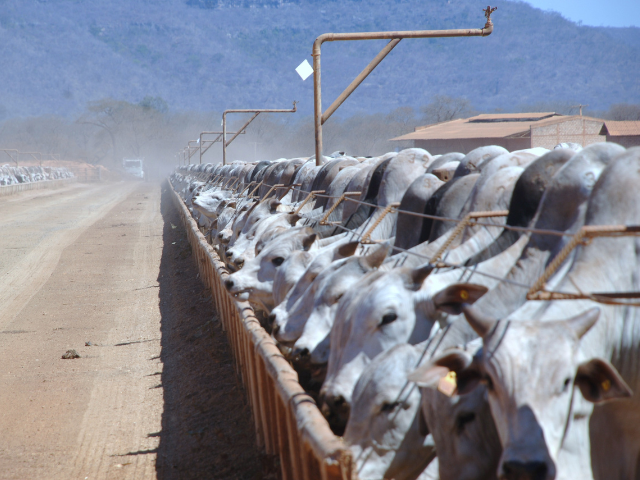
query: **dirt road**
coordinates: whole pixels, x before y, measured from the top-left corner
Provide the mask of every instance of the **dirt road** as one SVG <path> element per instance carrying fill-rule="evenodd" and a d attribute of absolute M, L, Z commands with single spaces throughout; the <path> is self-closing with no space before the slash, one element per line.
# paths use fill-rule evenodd
<path fill-rule="evenodd" d="M 30 192 L 0 199 L 0 479 L 264 478 L 267 463 L 256 451 L 250 414 L 233 370 L 228 350 L 206 293 L 198 281 L 184 233 L 167 198 L 162 199 L 161 186 L 141 183 L 121 183 L 94 185 L 75 185 L 59 190 Z M 82 358 L 67 360 L 60 358 L 68 349 L 75 349 Z"/>

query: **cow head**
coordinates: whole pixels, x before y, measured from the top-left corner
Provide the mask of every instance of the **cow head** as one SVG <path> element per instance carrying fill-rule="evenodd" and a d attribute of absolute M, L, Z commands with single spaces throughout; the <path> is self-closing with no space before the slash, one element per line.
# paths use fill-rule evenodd
<path fill-rule="evenodd" d="M 329 334 L 334 321 L 339 302 L 343 295 L 359 280 L 368 273 L 375 270 L 382 264 L 390 249 L 389 243 L 385 243 L 376 247 L 368 255 L 351 257 L 340 262 L 336 262 L 325 270 L 314 280 L 312 293 L 303 297 L 289 316 L 289 322 L 300 327 L 299 337 L 294 344 L 292 356 L 306 362 L 323 365 L 327 363 L 329 352 Z"/>
<path fill-rule="evenodd" d="M 398 480 L 417 477 L 435 456 L 435 449 L 430 435 L 421 418 L 419 389 L 407 379 L 407 374 L 415 368 L 422 352 L 421 347 L 401 344 L 378 356 L 364 371 L 354 388 L 352 409 L 343 439 L 352 451 L 357 478 L 361 480 L 371 480 L 383 478 L 392 478 Z"/>
<path fill-rule="evenodd" d="M 439 377 L 439 382 L 434 382 L 426 373 L 437 367 L 441 356 L 448 355 L 452 349 L 448 348 L 439 353 L 430 361 L 408 377 L 422 387 L 421 391 L 422 401 L 421 412 L 431 433 L 438 453 L 439 473 L 440 480 L 495 480 L 502 449 L 489 406 L 486 387 L 481 385 L 464 395 L 455 394 L 454 386 L 449 377 Z M 475 356 L 482 344 L 480 338 L 462 347 L 456 347 L 452 350 L 461 350 Z"/>
<path fill-rule="evenodd" d="M 402 268 L 383 273 L 379 271 L 370 273 L 352 287 L 340 300 L 330 335 L 331 348 L 329 355 L 327 376 L 320 393 L 323 413 L 337 426 L 347 422 L 352 390 L 364 368 L 375 356 L 399 343 L 415 344 L 427 339 L 437 324 L 438 315 L 432 296 L 420 287 L 433 268 L 428 264 L 415 269 Z M 487 291 L 485 287 L 473 286 L 468 289 L 468 298 L 473 302 Z"/>
<path fill-rule="evenodd" d="M 269 319 L 273 326 L 275 339 L 282 344 L 290 346 L 299 338 L 303 324 L 299 325 L 289 321 L 292 313 L 300 308 L 300 304 L 306 303 L 316 287 L 315 279 L 328 268 L 333 269 L 340 264 L 340 260 L 353 256 L 360 242 L 349 242 L 336 245 L 330 245 L 319 250 L 307 267 L 297 280 L 294 286 L 287 291 L 285 297 L 280 294 L 277 299 L 274 291 L 274 299 L 278 305 L 273 311 Z"/>
<path fill-rule="evenodd" d="M 303 228 L 289 229 L 272 239 L 260 252 L 257 256 L 247 261 L 242 269 L 230 275 L 225 282 L 226 289 L 241 300 L 247 300 L 268 312 L 275 306 L 272 293 L 274 279 L 276 272 L 290 255 L 295 251 L 316 249 L 315 245 L 316 235 L 308 226 Z"/>
<path fill-rule="evenodd" d="M 580 347 L 582 337 L 591 329 L 601 314 L 599 308 L 592 308 L 566 320 L 550 321 L 498 321 L 485 317 L 468 306 L 462 306 L 469 325 L 484 339 L 482 353 L 474 358 L 466 352 L 454 351 L 439 358 L 434 368 L 424 372 L 423 381 L 427 383 L 439 382 L 441 378 L 451 372 L 455 373 L 458 392 L 462 394 L 471 391 L 481 382 L 486 385 L 490 406 L 503 449 L 498 468 L 498 477 L 502 480 L 552 480 L 558 478 L 573 478 L 576 473 L 563 464 L 565 441 L 572 429 L 577 430 L 588 420 L 589 413 L 575 411 L 574 389 L 576 385 L 586 401 L 596 403 L 630 396 L 631 392 L 614 367 L 608 361 L 598 358 L 583 359 Z M 590 469 L 588 450 L 582 460 Z"/>

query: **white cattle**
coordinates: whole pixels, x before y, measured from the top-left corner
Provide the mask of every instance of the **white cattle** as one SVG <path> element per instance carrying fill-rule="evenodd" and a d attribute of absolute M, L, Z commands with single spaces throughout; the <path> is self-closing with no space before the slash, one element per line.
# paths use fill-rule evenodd
<path fill-rule="evenodd" d="M 378 356 L 363 372 L 354 389 L 352 411 L 342 439 L 352 452 L 355 472 L 359 480 L 377 480 L 384 478 L 399 480 L 413 480 L 418 478 L 435 456 L 435 449 L 432 439 L 421 418 L 419 389 L 407 379 L 407 374 L 413 371 L 418 363 L 425 346 L 421 344 L 416 346 L 401 344 Z"/>
<path fill-rule="evenodd" d="M 273 293 L 275 305 L 279 305 L 285 302 L 293 301 L 306 292 L 308 287 L 320 272 L 333 263 L 352 256 L 355 252 L 359 244 L 358 242 L 340 242 L 322 247 L 318 241 L 318 251 L 294 251 L 285 261 L 274 277 Z M 280 324 L 275 315 L 271 320 L 276 326 Z"/>
<path fill-rule="evenodd" d="M 226 289 L 241 301 L 248 301 L 266 312 L 274 308 L 272 289 L 276 271 L 293 251 L 299 250 L 310 251 L 317 249 L 316 242 L 316 234 L 308 227 L 297 227 L 288 229 L 276 236 L 274 240 L 266 245 L 259 254 L 245 263 L 242 269 L 230 275 L 225 282 Z"/>
<path fill-rule="evenodd" d="M 489 402 L 503 448 L 498 469 L 499 476 L 506 479 L 637 478 L 639 474 L 640 432 L 637 428 L 640 408 L 640 369 L 636 358 L 640 342 L 640 308 L 598 304 L 592 300 L 567 300 L 550 302 L 531 301 L 503 320 L 497 321 L 469 307 L 464 308 L 468 322 L 483 339 L 483 354 L 475 358 L 455 351 L 436 360 L 441 371 L 453 370 L 464 381 L 457 388 L 462 391 L 471 390 L 480 379 L 489 384 Z M 590 245 L 579 247 L 570 268 L 547 283 L 551 288 L 569 293 L 614 292 L 639 291 L 640 243 L 637 237 L 595 238 Z M 591 225 L 640 225 L 640 200 L 636 186 L 640 180 L 640 149 L 631 149 L 613 161 L 600 177 L 589 201 L 586 224 Z M 625 399 L 593 408 L 593 404 Z M 574 394 L 574 386 L 578 387 L 582 395 Z M 633 397 L 629 386 L 636 391 Z"/>
<path fill-rule="evenodd" d="M 375 356 L 399 343 L 415 344 L 427 339 L 435 329 L 439 328 L 438 319 L 443 316 L 435 308 L 436 300 L 431 296 L 443 286 L 455 282 L 454 278 L 460 278 L 456 271 L 442 283 L 438 281 L 443 279 L 442 275 L 429 276 L 434 267 L 429 265 L 415 269 L 396 269 L 389 272 L 372 272 L 364 277 L 344 294 L 338 305 L 336 316 L 330 335 L 330 347 L 327 375 L 321 391 L 321 401 L 324 413 L 330 418 L 335 415 L 338 422 L 346 423 L 353 388 L 363 369 Z M 471 293 L 474 301 L 487 291 L 485 287 L 476 287 Z M 428 285 L 423 288 L 425 277 Z"/>
<path fill-rule="evenodd" d="M 383 244 L 364 256 L 351 257 L 338 262 L 334 262 L 321 272 L 306 291 L 289 310 L 284 318 L 277 318 L 278 331 L 275 336 L 279 341 L 294 342 L 292 357 L 308 357 L 313 364 L 322 365 L 328 361 L 329 343 L 328 338 L 335 316 L 339 301 L 349 288 L 368 273 L 378 268 L 382 263 L 389 251 L 389 244 Z M 322 343 L 324 348 L 316 348 Z"/>

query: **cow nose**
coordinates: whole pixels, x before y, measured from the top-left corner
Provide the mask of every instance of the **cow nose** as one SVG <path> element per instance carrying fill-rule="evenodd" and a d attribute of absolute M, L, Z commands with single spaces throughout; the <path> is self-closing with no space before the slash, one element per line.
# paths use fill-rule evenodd
<path fill-rule="evenodd" d="M 233 280 L 229 279 L 228 279 L 224 282 L 227 289 L 228 290 L 230 291 L 233 288 L 234 284 Z"/>
<path fill-rule="evenodd" d="M 502 467 L 503 473 L 502 477 L 506 480 L 546 480 L 548 469 L 546 463 L 538 461 L 527 462 L 513 461 L 505 461 Z"/>
<path fill-rule="evenodd" d="M 242 267 L 244 264 L 244 258 L 240 257 L 234 261 L 234 263 L 238 268 L 242 268 Z"/>
<path fill-rule="evenodd" d="M 343 396 L 341 395 L 325 395 L 323 399 L 324 400 L 324 404 L 330 408 L 330 409 L 334 409 L 339 408 L 345 405 L 345 400 Z"/>
<path fill-rule="evenodd" d="M 304 347 L 306 348 L 295 348 L 293 351 L 291 355 L 294 360 L 301 361 L 308 360 L 309 356 L 309 352 L 308 348 Z"/>
<path fill-rule="evenodd" d="M 277 314 L 273 313 L 268 316 L 268 321 L 270 325 L 273 325 L 276 320 L 276 315 Z M 279 328 L 276 325 L 274 328 L 274 332 L 276 328 Z"/>

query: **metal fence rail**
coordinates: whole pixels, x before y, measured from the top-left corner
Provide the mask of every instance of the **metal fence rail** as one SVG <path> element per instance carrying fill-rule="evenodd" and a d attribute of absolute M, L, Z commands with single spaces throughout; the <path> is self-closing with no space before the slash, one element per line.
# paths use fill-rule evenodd
<path fill-rule="evenodd" d="M 213 248 L 208 243 L 182 200 L 167 181 L 175 205 L 181 216 L 202 280 L 210 291 L 236 361 L 236 368 L 244 383 L 254 419 L 258 446 L 264 449 L 267 454 L 279 455 L 283 480 L 353 480 L 351 453 L 339 438 L 333 434 L 315 402 L 300 386 L 297 373 L 285 359 L 272 339 L 260 325 L 252 308 L 247 302 L 238 302 L 227 293 L 224 283 L 229 273 Z"/>
<path fill-rule="evenodd" d="M 41 181 L 0 186 L 0 197 L 5 196 L 12 195 L 20 192 L 32 190 L 55 188 L 59 188 L 70 184 L 77 181 L 76 176 L 71 178 L 49 180 L 45 180 Z"/>

